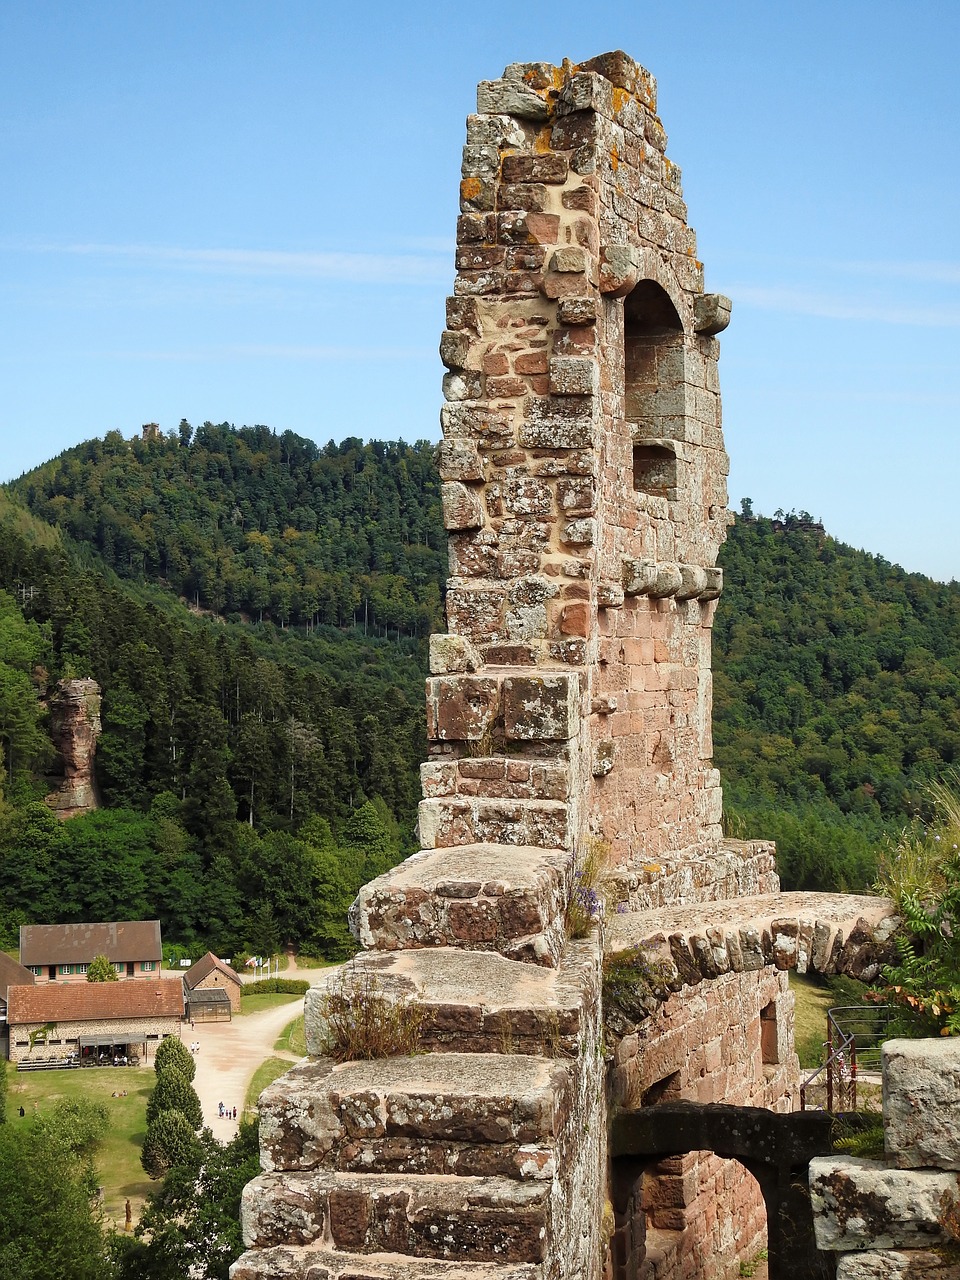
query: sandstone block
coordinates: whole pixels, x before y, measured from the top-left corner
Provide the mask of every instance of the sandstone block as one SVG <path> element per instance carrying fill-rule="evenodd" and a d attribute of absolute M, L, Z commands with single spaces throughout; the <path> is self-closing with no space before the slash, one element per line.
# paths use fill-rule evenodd
<path fill-rule="evenodd" d="M 597 319 L 598 311 L 598 302 L 594 296 L 573 296 L 560 298 L 558 302 L 558 319 L 561 325 L 576 326 L 594 325 Z"/>
<path fill-rule="evenodd" d="M 508 115 L 472 114 L 466 118 L 466 134 L 468 145 L 486 145 L 499 148 L 506 147 L 523 147 L 525 140 L 523 128 Z"/>
<path fill-rule="evenodd" d="M 594 544 L 596 537 L 596 521 L 592 517 L 568 521 L 563 527 L 561 533 L 561 538 L 563 542 L 571 546 L 588 546 Z"/>
<path fill-rule="evenodd" d="M 474 442 L 460 439 L 451 439 L 442 441 L 438 447 L 436 457 L 438 470 L 443 481 L 477 482 L 483 480 L 484 474 L 477 447 Z"/>
<path fill-rule="evenodd" d="M 523 183 L 534 182 L 552 184 L 563 183 L 566 179 L 568 171 L 568 163 L 565 157 L 559 154 L 549 152 L 540 154 L 515 154 L 504 157 L 502 164 L 502 180 L 507 183 Z"/>
<path fill-rule="evenodd" d="M 624 244 L 609 244 L 601 246 L 599 286 L 601 293 L 614 297 L 625 297 L 636 286 L 639 275 L 638 263 L 636 250 L 632 246 Z"/>
<path fill-rule="evenodd" d="M 501 186 L 498 193 L 498 208 L 507 211 L 521 211 L 541 213 L 547 209 L 549 197 L 547 187 L 541 183 L 524 183 Z"/>
<path fill-rule="evenodd" d="M 495 678 L 474 676 L 452 675 L 429 678 L 427 682 L 427 703 L 428 739 L 436 741 L 473 741 L 482 738 L 496 720 L 499 709 L 499 683 Z"/>
<path fill-rule="evenodd" d="M 563 396 L 591 396 L 596 394 L 599 389 L 599 366 L 595 360 L 575 357 L 555 357 L 551 358 L 549 364 L 551 394 Z"/>
<path fill-rule="evenodd" d="M 440 347 L 440 354 L 442 362 L 450 369 L 461 369 L 465 367 L 470 347 L 470 338 L 463 330 L 445 330 L 441 336 Z"/>
<path fill-rule="evenodd" d="M 548 104 L 544 98 L 520 81 L 503 79 L 492 81 L 480 81 L 477 93 L 477 109 L 479 114 L 501 114 L 536 120 L 547 120 L 549 113 Z"/>
<path fill-rule="evenodd" d="M 438 675 L 476 671 L 483 664 L 478 650 L 469 640 L 462 636 L 440 633 L 430 635 L 429 646 L 429 661 L 431 674 Z"/>
<path fill-rule="evenodd" d="M 506 676 L 503 683 L 504 725 L 508 739 L 538 741 L 567 740 L 576 736 L 579 731 L 579 680 L 574 676 L 561 674 L 532 676 Z"/>
<path fill-rule="evenodd" d="M 729 324 L 732 308 L 731 299 L 719 294 L 703 294 L 696 298 L 694 304 L 694 325 L 697 332 L 709 336 L 722 332 Z"/>
<path fill-rule="evenodd" d="M 484 523 L 483 507 L 478 494 L 474 493 L 459 481 L 446 481 L 441 486 L 441 502 L 444 527 L 450 531 L 476 529 L 482 527 Z"/>
<path fill-rule="evenodd" d="M 593 444 L 597 426 L 596 396 L 566 396 L 561 398 L 537 397 L 527 401 L 526 417 L 519 429 L 519 444 L 531 448 L 562 448 L 573 449 L 589 447 Z"/>
<path fill-rule="evenodd" d="M 960 1042 L 955 1038 L 912 1040 L 890 1040 L 883 1045 L 883 1103 L 886 1151 L 893 1155 L 898 1166 L 908 1168 L 932 1166 L 942 1169 L 960 1170 Z"/>
<path fill-rule="evenodd" d="M 547 245 L 556 243 L 559 236 L 559 217 L 553 214 L 526 212 L 507 212 L 497 215 L 497 238 L 500 243 L 511 244 L 538 244 Z"/>
<path fill-rule="evenodd" d="M 583 248 L 576 246 L 567 246 L 555 250 L 550 259 L 550 270 L 561 273 L 584 273 L 588 267 L 587 258 Z"/>
<path fill-rule="evenodd" d="M 950 1234 L 944 1223 L 945 1215 L 956 1212 L 960 1192 L 955 1172 L 893 1169 L 873 1161 L 852 1158 L 820 1157 L 810 1162 L 809 1181 L 817 1244 L 820 1249 L 834 1251 L 920 1248 L 949 1242 Z"/>
<path fill-rule="evenodd" d="M 622 51 L 617 50 L 591 59 L 578 65 L 581 71 L 595 72 L 607 79 L 615 87 L 621 89 L 634 96 L 651 112 L 655 112 L 657 104 L 657 89 L 655 77 Z"/>
<path fill-rule="evenodd" d="M 960 1272 L 960 1259 L 945 1251 L 918 1250 L 892 1250 L 849 1253 L 842 1255 L 838 1261 L 836 1280 L 954 1280 Z"/>

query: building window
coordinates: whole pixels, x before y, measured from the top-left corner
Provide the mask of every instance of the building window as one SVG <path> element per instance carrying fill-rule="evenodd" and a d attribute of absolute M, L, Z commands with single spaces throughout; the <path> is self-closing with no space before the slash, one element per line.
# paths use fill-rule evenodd
<path fill-rule="evenodd" d="M 148 972 L 155 970 L 155 962 L 142 962 L 140 968 L 141 966 L 141 971 Z"/>
<path fill-rule="evenodd" d="M 77 965 L 75 971 L 79 974 L 87 974 L 89 966 L 86 963 Z"/>
<path fill-rule="evenodd" d="M 124 972 L 124 966 L 123 962 L 113 962 L 112 966 L 118 974 Z"/>
<path fill-rule="evenodd" d="M 58 973 L 63 976 L 72 974 L 73 970 L 73 965 L 62 964 L 58 966 Z"/>
<path fill-rule="evenodd" d="M 40 976 L 42 970 L 42 966 L 33 965 L 29 965 L 31 966 L 26 966 L 32 974 L 36 976 Z"/>

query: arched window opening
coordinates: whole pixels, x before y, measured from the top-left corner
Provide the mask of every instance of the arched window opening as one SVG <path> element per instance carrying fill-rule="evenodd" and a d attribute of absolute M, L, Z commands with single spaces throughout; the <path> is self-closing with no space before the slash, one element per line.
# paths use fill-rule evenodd
<path fill-rule="evenodd" d="M 672 301 L 660 285 L 651 280 L 644 280 L 628 295 L 624 304 L 624 411 L 633 441 L 633 483 L 636 491 L 663 498 L 677 498 L 678 463 L 674 441 L 683 437 L 684 399 L 684 361 L 682 324 Z"/>

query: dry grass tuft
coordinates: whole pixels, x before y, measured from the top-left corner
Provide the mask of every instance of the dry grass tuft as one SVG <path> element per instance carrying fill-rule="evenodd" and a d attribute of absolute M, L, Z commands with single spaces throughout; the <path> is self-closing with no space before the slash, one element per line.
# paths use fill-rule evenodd
<path fill-rule="evenodd" d="M 320 1000 L 320 1010 L 326 1034 L 322 1052 L 338 1062 L 379 1059 L 419 1053 L 425 1016 L 423 1008 L 410 998 L 391 999 L 377 976 L 347 964 L 333 987 Z"/>

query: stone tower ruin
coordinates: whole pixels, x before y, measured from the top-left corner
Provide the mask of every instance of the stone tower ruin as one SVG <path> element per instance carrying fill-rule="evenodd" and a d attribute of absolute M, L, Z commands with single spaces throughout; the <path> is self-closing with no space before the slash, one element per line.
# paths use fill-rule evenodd
<path fill-rule="evenodd" d="M 487 1280 L 724 1277 L 764 1244 L 764 1199 L 744 1167 L 699 1151 L 641 1164 L 611 1160 L 606 1141 L 611 1112 L 680 1098 L 791 1110 L 798 1076 L 785 968 L 838 965 L 859 920 L 861 969 L 874 953 L 864 901 L 779 895 L 771 844 L 722 840 L 720 779 L 712 764 L 710 635 L 723 577 L 715 562 L 729 522 L 717 363 L 730 301 L 705 289 L 676 166 L 667 159 L 652 76 L 620 52 L 575 65 L 516 64 L 480 87 L 464 147 L 455 282 L 441 343 L 445 400 L 438 460 L 450 554 L 446 633 L 431 638 L 419 853 L 361 890 L 350 919 L 362 949 L 347 978 L 397 1005 L 413 1000 L 423 1020 L 421 1055 L 335 1064 L 327 1057 L 324 996 L 307 996 L 308 1060 L 261 1097 L 262 1175 L 244 1193 L 245 1255 L 233 1266 L 233 1280 Z M 586 927 L 571 937 L 569 903 Z"/>

